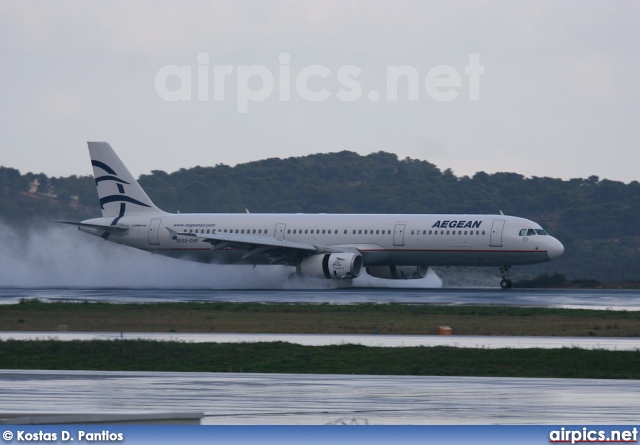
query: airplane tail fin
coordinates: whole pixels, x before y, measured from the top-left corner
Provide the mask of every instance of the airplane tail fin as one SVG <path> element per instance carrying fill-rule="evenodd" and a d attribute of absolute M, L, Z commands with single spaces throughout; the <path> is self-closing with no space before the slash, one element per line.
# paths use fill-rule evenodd
<path fill-rule="evenodd" d="M 113 217 L 118 219 L 128 214 L 161 214 L 166 213 L 158 208 L 147 195 L 107 142 L 88 142 L 88 146 L 103 217 Z"/>

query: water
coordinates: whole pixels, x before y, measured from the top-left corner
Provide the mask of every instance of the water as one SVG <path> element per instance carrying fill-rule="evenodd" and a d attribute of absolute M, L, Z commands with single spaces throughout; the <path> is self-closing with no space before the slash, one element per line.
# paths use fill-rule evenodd
<path fill-rule="evenodd" d="M 133 303 L 174 302 L 237 302 L 339 304 L 378 303 L 477 305 L 525 306 L 640 311 L 640 290 L 630 290 L 526 289 L 402 289 L 380 288 L 366 289 L 359 288 L 318 290 L 301 289 L 273 290 L 225 290 L 203 289 L 85 288 L 54 287 L 56 288 L 0 288 L 0 304 L 16 304 L 22 299 L 38 299 L 42 301 Z"/>
<path fill-rule="evenodd" d="M 204 412 L 204 424 L 325 424 L 329 423 L 408 424 L 635 424 L 638 420 L 640 380 L 544 379 L 453 377 L 318 375 L 215 373 L 53 371 L 7 371 L 0 371 L 0 418 L 5 413 L 121 413 Z"/>

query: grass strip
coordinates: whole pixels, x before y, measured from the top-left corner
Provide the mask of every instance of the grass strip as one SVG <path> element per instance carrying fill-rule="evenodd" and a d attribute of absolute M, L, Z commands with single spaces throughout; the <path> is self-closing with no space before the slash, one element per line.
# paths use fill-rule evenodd
<path fill-rule="evenodd" d="M 216 344 L 148 341 L 144 340 L 78 341 L 63 342 L 51 340 L 41 341 L 25 341 L 7 340 L 0 343 L 0 367 L 6 369 L 94 370 L 115 371 L 232 372 L 389 375 L 528 377 L 612 379 L 640 379 L 640 351 L 585 350 L 574 348 L 552 349 L 475 349 L 444 347 L 417 347 L 391 348 L 345 345 L 314 347 L 279 342 L 228 344 Z"/>

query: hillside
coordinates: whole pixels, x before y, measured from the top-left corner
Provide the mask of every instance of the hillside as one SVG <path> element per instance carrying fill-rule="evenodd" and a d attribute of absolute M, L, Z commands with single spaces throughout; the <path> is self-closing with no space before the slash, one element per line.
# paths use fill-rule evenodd
<path fill-rule="evenodd" d="M 570 279 L 593 279 L 604 281 L 640 280 L 640 184 L 636 181 L 628 184 L 592 177 L 565 181 L 546 177 L 527 178 L 516 173 L 476 174 L 472 177 L 457 177 L 449 170 L 442 171 L 429 162 L 410 159 L 399 160 L 395 154 L 380 152 L 364 156 L 345 151 L 339 153 L 321 154 L 285 159 L 268 159 L 231 167 L 224 165 L 183 169 L 170 174 L 159 170 L 140 177 L 139 182 L 158 206 L 170 212 L 250 212 L 359 213 L 497 213 L 501 210 L 506 214 L 521 216 L 537 221 L 565 244 L 565 256 L 551 263 L 516 269 L 529 276 L 544 272 L 560 272 Z M 14 226 L 26 227 L 59 219 L 79 220 L 100 215 L 92 177 L 49 178 L 41 174 L 21 174 L 15 169 L 0 167 L 0 218 Z"/>

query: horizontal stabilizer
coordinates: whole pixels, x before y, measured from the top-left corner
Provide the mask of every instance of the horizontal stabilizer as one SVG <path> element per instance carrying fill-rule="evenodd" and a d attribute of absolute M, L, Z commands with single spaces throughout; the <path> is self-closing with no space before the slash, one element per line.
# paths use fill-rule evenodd
<path fill-rule="evenodd" d="M 58 223 L 73 225 L 80 227 L 84 227 L 88 228 L 104 230 L 108 232 L 115 233 L 123 232 L 128 230 L 128 227 L 116 226 L 108 226 L 95 224 L 91 224 L 79 222 L 65 221 L 55 221 Z"/>

